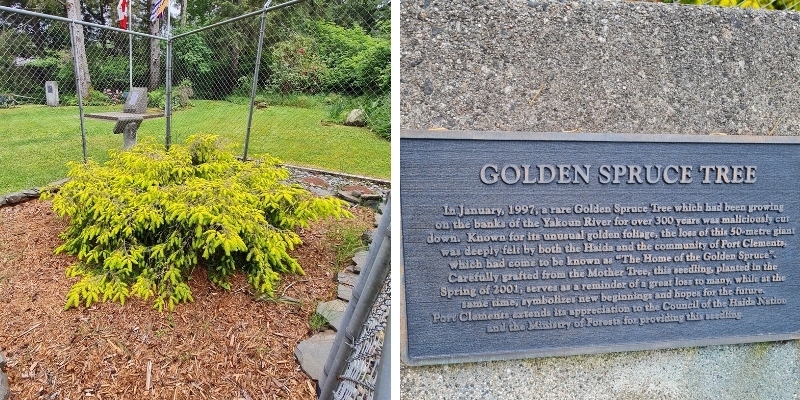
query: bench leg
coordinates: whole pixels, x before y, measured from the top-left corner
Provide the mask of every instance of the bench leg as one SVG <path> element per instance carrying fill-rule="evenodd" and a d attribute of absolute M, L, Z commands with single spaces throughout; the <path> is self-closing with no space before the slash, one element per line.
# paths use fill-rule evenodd
<path fill-rule="evenodd" d="M 137 131 L 141 122 L 139 120 L 134 122 L 130 122 L 126 124 L 123 130 L 123 149 L 128 150 L 133 147 L 137 144 Z"/>

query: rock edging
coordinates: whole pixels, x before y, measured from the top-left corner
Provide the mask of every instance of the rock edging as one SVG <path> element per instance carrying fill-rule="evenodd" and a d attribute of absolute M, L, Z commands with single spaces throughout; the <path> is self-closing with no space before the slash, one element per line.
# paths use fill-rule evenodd
<path fill-rule="evenodd" d="M 353 258 L 352 264 L 337 274 L 338 289 L 337 298 L 331 301 L 320 303 L 317 308 L 316 312 L 325 316 L 333 329 L 320 332 L 299 343 L 294 353 L 303 371 L 307 373 L 313 380 L 318 381 L 323 373 L 323 369 L 334 343 L 335 333 L 342 328 L 342 317 L 352 294 L 352 291 L 358 280 L 360 272 L 365 266 L 367 251 L 360 251 Z M 375 217 L 374 226 L 378 227 L 380 216 L 385 210 L 385 200 L 382 195 L 380 202 L 377 206 L 378 210 Z M 341 188 L 337 194 L 341 197 L 341 192 L 360 192 L 351 188 Z M 361 203 L 364 204 L 363 197 L 360 197 Z"/>
<path fill-rule="evenodd" d="M 10 395 L 10 388 L 8 378 L 6 374 L 3 371 L 6 365 L 6 360 L 2 353 L 2 348 L 0 348 L 0 400 L 5 400 L 9 399 Z"/>
<path fill-rule="evenodd" d="M 27 189 L 5 195 L 0 195 L 0 207 L 5 206 L 11 206 L 41 197 L 39 196 L 44 188 L 53 188 L 50 190 L 56 191 L 64 184 L 69 181 L 69 178 L 65 178 L 51 183 L 42 188 L 35 187 L 31 189 Z"/>

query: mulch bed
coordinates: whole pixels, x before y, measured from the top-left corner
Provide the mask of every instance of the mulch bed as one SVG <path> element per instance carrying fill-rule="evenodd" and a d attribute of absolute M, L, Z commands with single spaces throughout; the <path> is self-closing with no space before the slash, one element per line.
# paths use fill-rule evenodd
<path fill-rule="evenodd" d="M 11 207 L 0 207 L 0 347 L 9 361 L 6 371 L 10 380 L 12 399 L 132 399 L 147 398 L 172 399 L 315 399 L 315 383 L 301 370 L 293 354 L 298 343 L 311 335 L 309 321 L 317 303 L 335 298 L 334 267 L 335 258 L 325 232 L 338 222 L 319 223 L 299 232 L 305 244 L 294 252 L 306 273 L 302 276 L 284 275 L 276 295 L 300 300 L 300 305 L 280 301 L 255 299 L 245 277 L 239 273 L 232 281 L 232 290 L 226 291 L 211 284 L 201 268 L 196 269 L 189 283 L 195 302 L 178 305 L 173 313 L 153 310 L 151 300 L 128 299 L 123 307 L 118 303 L 97 303 L 64 311 L 67 291 L 79 278 L 65 278 L 65 269 L 77 260 L 73 257 L 53 254 L 53 250 L 63 242 L 57 237 L 67 224 L 52 212 L 49 203 L 36 200 Z M 357 219 L 347 221 L 372 228 L 373 210 L 360 208 L 351 210 Z"/>

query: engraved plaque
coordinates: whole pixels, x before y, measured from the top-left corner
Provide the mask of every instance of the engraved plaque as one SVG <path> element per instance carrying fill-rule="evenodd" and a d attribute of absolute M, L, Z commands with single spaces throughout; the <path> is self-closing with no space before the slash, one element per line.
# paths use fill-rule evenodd
<path fill-rule="evenodd" d="M 58 107 L 59 103 L 58 85 L 56 81 L 46 81 L 45 85 L 46 89 L 46 105 L 53 107 Z"/>
<path fill-rule="evenodd" d="M 142 87 L 135 87 L 131 89 L 131 90 L 125 103 L 123 107 L 123 112 L 128 113 L 142 114 L 146 113 L 147 101 L 148 103 L 147 89 Z"/>
<path fill-rule="evenodd" d="M 404 360 L 412 365 L 796 339 L 800 337 L 800 301 L 798 297 L 800 254 L 796 230 L 800 215 L 800 193 L 795 178 L 800 175 L 800 139 L 787 137 L 587 134 L 403 131 L 400 143 L 400 190 L 405 307 Z"/>

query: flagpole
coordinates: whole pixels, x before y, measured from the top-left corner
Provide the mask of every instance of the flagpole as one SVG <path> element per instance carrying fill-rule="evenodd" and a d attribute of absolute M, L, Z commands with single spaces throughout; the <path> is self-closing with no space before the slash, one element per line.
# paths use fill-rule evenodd
<path fill-rule="evenodd" d="M 128 33 L 129 43 L 129 93 L 131 93 L 133 88 L 132 73 L 132 35 Z M 132 2 L 129 0 L 128 5 L 127 14 L 128 12 L 127 30 L 130 31 L 133 20 L 132 6 Z"/>

